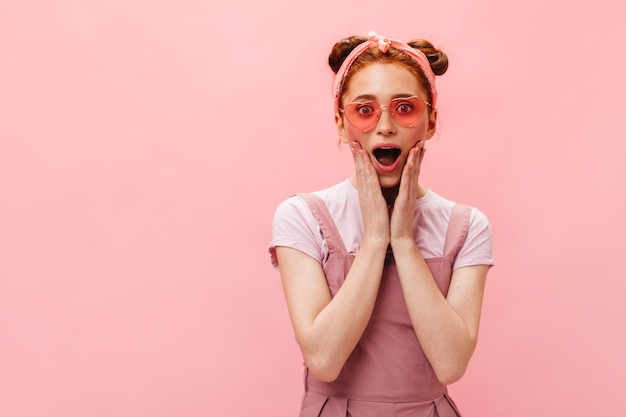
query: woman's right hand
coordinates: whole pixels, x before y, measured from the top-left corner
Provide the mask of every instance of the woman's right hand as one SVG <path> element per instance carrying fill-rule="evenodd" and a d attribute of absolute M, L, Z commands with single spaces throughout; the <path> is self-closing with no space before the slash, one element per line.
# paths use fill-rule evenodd
<path fill-rule="evenodd" d="M 364 229 L 364 240 L 373 239 L 386 245 L 390 242 L 390 223 L 389 212 L 386 201 L 383 196 L 378 176 L 368 154 L 361 146 L 359 142 L 353 142 L 351 148 L 354 160 L 359 199 Z"/>

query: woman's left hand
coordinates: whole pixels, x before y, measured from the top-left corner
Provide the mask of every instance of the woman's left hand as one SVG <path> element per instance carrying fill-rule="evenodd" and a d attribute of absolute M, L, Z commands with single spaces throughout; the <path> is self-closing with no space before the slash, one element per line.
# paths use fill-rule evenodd
<path fill-rule="evenodd" d="M 394 203 L 393 210 L 390 221 L 390 238 L 392 244 L 405 239 L 409 239 L 415 243 L 413 232 L 413 224 L 415 205 L 420 192 L 420 187 L 418 182 L 421 165 L 425 151 L 424 141 L 419 141 L 410 151 L 401 178 L 399 191 Z"/>

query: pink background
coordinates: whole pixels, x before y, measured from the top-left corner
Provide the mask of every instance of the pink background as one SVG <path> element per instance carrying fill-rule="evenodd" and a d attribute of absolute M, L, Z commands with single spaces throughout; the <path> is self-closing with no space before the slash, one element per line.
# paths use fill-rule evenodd
<path fill-rule="evenodd" d="M 423 183 L 446 197 L 481 207 L 493 224 L 497 265 L 489 275 L 479 347 L 464 379 L 449 388 L 466 416 L 623 416 L 625 331 L 624 190 L 626 65 L 624 58 L 626 2 L 604 0 L 505 2 L 494 0 L 440 1 L 320 1 L 306 5 L 287 0 L 210 2 L 197 0 L 23 1 L 3 1 L 0 5 L 0 411 L 2 417 L 295 416 L 301 396 L 301 360 L 291 332 L 278 275 L 271 267 L 266 253 L 274 207 L 291 193 L 322 188 L 347 178 L 353 166 L 347 151 L 338 146 L 332 118 L 327 54 L 336 39 L 373 30 L 403 40 L 424 36 L 449 53 L 451 70 L 439 80 L 440 131 L 426 155 Z"/>

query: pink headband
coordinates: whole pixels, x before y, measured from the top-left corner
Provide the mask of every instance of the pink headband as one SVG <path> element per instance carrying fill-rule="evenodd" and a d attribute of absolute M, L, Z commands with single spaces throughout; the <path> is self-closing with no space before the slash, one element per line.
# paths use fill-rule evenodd
<path fill-rule="evenodd" d="M 378 35 L 371 30 L 368 34 L 368 40 L 356 46 L 346 58 L 335 76 L 333 83 L 334 104 L 335 112 L 339 112 L 339 103 L 344 82 L 346 75 L 354 62 L 362 53 L 372 47 L 378 47 L 381 52 L 386 53 L 390 45 L 412 57 L 422 70 L 429 82 L 431 89 L 432 102 L 430 103 L 433 108 L 435 107 L 437 95 L 435 85 L 435 76 L 425 55 L 419 50 L 414 48 L 403 42 Z"/>

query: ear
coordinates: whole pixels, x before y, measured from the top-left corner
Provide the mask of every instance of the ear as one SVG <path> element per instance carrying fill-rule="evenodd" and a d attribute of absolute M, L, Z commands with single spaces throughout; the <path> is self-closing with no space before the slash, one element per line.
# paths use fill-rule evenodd
<path fill-rule="evenodd" d="M 340 141 L 345 144 L 349 144 L 347 133 L 345 128 L 344 119 L 341 114 L 342 113 L 337 112 L 334 117 L 337 130 L 339 138 Z"/>
<path fill-rule="evenodd" d="M 430 111 L 428 123 L 428 130 L 426 131 L 425 140 L 428 140 L 432 138 L 436 132 L 437 118 L 438 113 L 436 108 Z"/>

